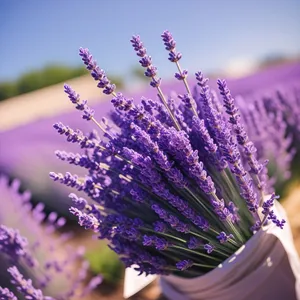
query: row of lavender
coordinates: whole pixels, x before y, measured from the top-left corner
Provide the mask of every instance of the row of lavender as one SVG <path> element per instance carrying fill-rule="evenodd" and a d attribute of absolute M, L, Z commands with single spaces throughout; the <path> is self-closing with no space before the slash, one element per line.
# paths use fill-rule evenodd
<path fill-rule="evenodd" d="M 99 238 L 108 240 L 110 245 L 127 267 L 137 265 L 136 270 L 148 274 L 173 274 L 186 277 L 199 276 L 215 268 L 234 253 L 267 223 L 272 222 L 282 229 L 285 221 L 278 218 L 273 209 L 274 202 L 277 198 L 274 193 L 265 200 L 273 188 L 266 168 L 268 161 L 264 155 L 270 150 L 276 158 L 278 148 L 257 141 L 258 151 L 249 134 L 255 138 L 263 127 L 268 128 L 271 120 L 281 135 L 280 151 L 284 153 L 285 164 L 278 167 L 278 174 L 291 160 L 291 139 L 282 123 L 284 116 L 277 105 L 273 110 L 263 102 L 253 101 L 250 106 L 244 104 L 241 114 L 224 80 L 217 80 L 217 86 L 221 97 L 211 90 L 206 79 L 200 71 L 195 74 L 197 87 L 192 90 L 187 80 L 188 71 L 182 69 L 179 63 L 182 56 L 176 49 L 176 44 L 170 32 L 164 31 L 162 38 L 170 60 L 178 68 L 175 77 L 184 87 L 184 93 L 167 97 L 155 66 L 138 36 L 133 36 L 131 42 L 139 61 L 157 94 L 157 100 L 142 97 L 140 103 L 116 91 L 116 87 L 106 76 L 87 49 L 80 48 L 79 54 L 102 92 L 110 97 L 115 110 L 110 115 L 110 120 L 96 118 L 96 112 L 69 86 L 65 84 L 65 92 L 77 110 L 81 111 L 83 119 L 92 122 L 102 133 L 101 138 L 95 131 L 87 135 L 61 123 L 56 123 L 54 127 L 59 134 L 65 136 L 69 143 L 78 144 L 84 151 L 80 154 L 59 151 L 55 153 L 60 160 L 86 169 L 86 176 L 80 176 L 69 173 L 49 173 L 52 179 L 86 194 L 90 200 L 72 194 L 73 204 L 69 212 L 78 217 L 80 225 L 99 234 Z M 267 139 L 274 139 L 271 134 Z"/>
<path fill-rule="evenodd" d="M 243 118 L 248 130 L 249 134 L 257 147 L 257 155 L 260 159 L 264 158 L 269 160 L 268 174 L 271 180 L 269 186 L 283 192 L 282 188 L 293 174 L 296 178 L 299 174 L 296 166 L 299 161 L 300 147 L 300 120 L 299 116 L 300 110 L 300 87 L 297 80 L 278 87 L 266 90 L 258 95 L 253 95 L 250 97 L 244 97 L 240 99 L 241 109 Z M 245 107 L 242 106 L 246 103 Z"/>

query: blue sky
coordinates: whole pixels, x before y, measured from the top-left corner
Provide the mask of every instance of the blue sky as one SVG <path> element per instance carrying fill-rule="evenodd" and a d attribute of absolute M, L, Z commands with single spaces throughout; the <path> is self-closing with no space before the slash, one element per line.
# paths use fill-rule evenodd
<path fill-rule="evenodd" d="M 138 64 L 129 42 L 131 34 L 140 34 L 161 75 L 168 75 L 171 67 L 159 35 L 166 29 L 172 32 L 183 55 L 182 65 L 193 71 L 200 69 L 206 71 L 222 69 L 230 60 L 237 58 L 260 58 L 268 54 L 281 53 L 289 55 L 300 53 L 300 0 L 182 0 L 93 0 L 80 1 L 76 0 L 0 0 L 0 80 L 15 78 L 24 72 L 53 62 L 80 66 L 80 60 L 77 54 L 79 46 L 89 47 L 101 67 L 106 69 L 107 73 L 125 75 L 132 67 Z"/>

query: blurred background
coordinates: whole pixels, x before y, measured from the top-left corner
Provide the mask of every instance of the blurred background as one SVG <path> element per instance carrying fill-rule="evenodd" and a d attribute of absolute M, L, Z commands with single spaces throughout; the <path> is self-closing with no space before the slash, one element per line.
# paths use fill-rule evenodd
<path fill-rule="evenodd" d="M 129 42 L 132 34 L 139 34 L 162 78 L 164 91 L 169 94 L 180 89 L 174 78 L 175 70 L 168 60 L 160 35 L 166 29 L 171 31 L 177 42 L 177 49 L 184 54 L 180 65 L 189 70 L 190 82 L 194 82 L 192 74 L 200 70 L 211 79 L 212 87 L 217 77 L 226 78 L 234 96 L 242 96 L 248 101 L 257 100 L 281 89 L 286 93 L 289 88 L 300 85 L 300 0 L 266 0 L 262 1 L 214 0 L 167 0 L 163 1 L 129 0 L 92 1 L 64 0 L 41 1 L 35 0 L 20 1 L 1 0 L 0 8 L 0 173 L 22 181 L 21 189 L 31 189 L 34 202 L 44 202 L 48 211 L 55 211 L 69 219 L 68 226 L 79 232 L 73 243 L 84 243 L 88 246 L 87 257 L 91 263 L 91 272 L 104 274 L 105 283 L 100 286 L 97 299 L 122 299 L 122 287 L 123 269 L 116 257 L 104 244 L 91 239 L 89 234 L 80 230 L 68 213 L 69 202 L 68 195 L 71 190 L 54 183 L 48 178 L 49 171 L 61 172 L 78 170 L 62 164 L 54 155 L 55 150 L 79 151 L 76 146 L 68 144 L 52 128 L 52 124 L 59 121 L 86 132 L 95 128 L 80 117 L 63 92 L 63 83 L 67 82 L 96 109 L 96 116 L 100 118 L 110 111 L 110 98 L 103 95 L 83 66 L 78 55 L 78 47 L 87 47 L 118 89 L 137 98 L 141 96 L 155 97 L 155 91 L 151 90 Z M 293 135 L 292 146 L 286 147 L 287 152 L 294 150 L 293 159 L 284 172 L 291 172 L 288 181 L 278 183 L 275 188 L 286 200 L 286 207 L 298 230 L 296 212 L 300 213 L 300 191 L 298 172 L 300 168 L 298 135 L 300 120 L 293 116 L 294 120 L 288 123 L 288 132 L 283 132 L 283 138 Z M 139 299 L 155 299 L 160 292 L 155 285 Z M 294 100 L 300 112 L 300 94 L 298 89 Z"/>

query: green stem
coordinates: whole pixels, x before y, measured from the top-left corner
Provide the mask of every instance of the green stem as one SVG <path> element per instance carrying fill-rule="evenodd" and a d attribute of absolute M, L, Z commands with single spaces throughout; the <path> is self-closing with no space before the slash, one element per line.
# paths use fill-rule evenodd
<path fill-rule="evenodd" d="M 210 260 L 220 261 L 220 260 L 212 256 L 202 253 L 186 248 L 180 246 L 174 245 L 171 247 L 178 249 L 186 251 L 194 254 L 197 255 L 207 258 L 212 259 Z"/>
<path fill-rule="evenodd" d="M 186 89 L 189 96 L 194 100 L 191 94 L 191 92 L 187 82 L 186 78 L 184 78 L 183 81 L 184 84 Z M 194 115 L 198 117 L 197 111 L 196 110 L 193 104 L 194 104 L 193 102 L 191 106 L 192 106 L 191 110 L 192 109 Z M 177 60 L 176 65 L 178 70 L 180 74 L 181 75 L 182 75 L 182 71 L 180 66 Z"/>
<path fill-rule="evenodd" d="M 164 95 L 160 87 L 158 85 L 157 90 L 158 92 L 160 97 L 159 97 L 167 110 L 174 124 L 176 129 L 179 131 L 181 130 L 181 128 L 179 124 L 169 107 L 166 100 Z"/>

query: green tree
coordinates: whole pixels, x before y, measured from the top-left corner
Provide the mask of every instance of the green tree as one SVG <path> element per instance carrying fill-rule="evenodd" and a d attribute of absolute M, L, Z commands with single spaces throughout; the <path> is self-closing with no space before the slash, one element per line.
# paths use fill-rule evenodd
<path fill-rule="evenodd" d="M 18 92 L 16 84 L 13 82 L 0 82 L 0 101 L 4 99 L 12 97 L 18 94 Z"/>

